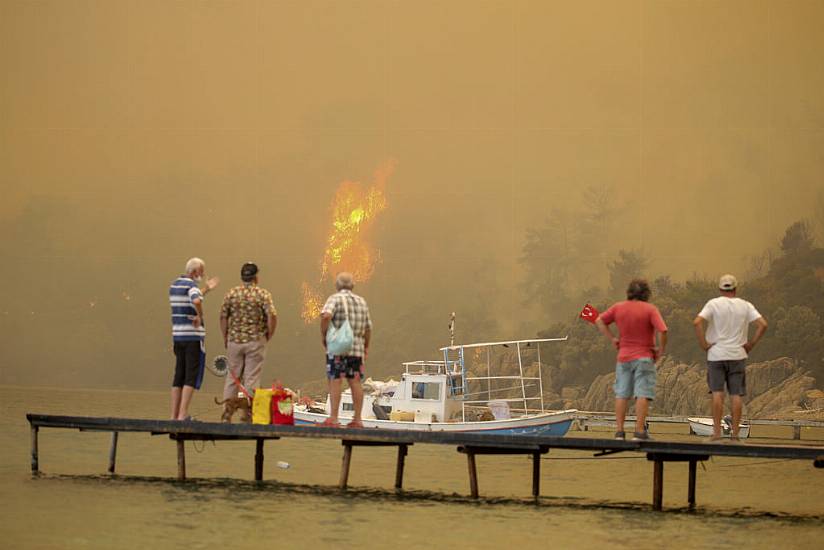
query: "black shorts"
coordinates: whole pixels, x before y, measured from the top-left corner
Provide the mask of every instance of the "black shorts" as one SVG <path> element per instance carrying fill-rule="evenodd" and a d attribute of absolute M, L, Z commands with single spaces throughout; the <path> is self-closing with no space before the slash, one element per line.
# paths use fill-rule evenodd
<path fill-rule="evenodd" d="M 742 396 L 746 395 L 746 378 L 745 374 L 746 360 L 708 361 L 707 379 L 710 392 L 723 392 L 726 384 L 727 392 L 731 395 L 738 395 Z"/>
<path fill-rule="evenodd" d="M 175 370 L 172 387 L 190 386 L 196 389 L 200 389 L 203 379 L 205 364 L 205 347 L 201 341 L 175 341 L 173 347 L 176 358 Z"/>
<path fill-rule="evenodd" d="M 354 356 L 333 356 L 331 357 L 327 355 L 327 378 L 331 380 L 345 377 L 350 380 L 355 379 L 363 380 L 364 376 L 362 369 L 362 358 Z"/>

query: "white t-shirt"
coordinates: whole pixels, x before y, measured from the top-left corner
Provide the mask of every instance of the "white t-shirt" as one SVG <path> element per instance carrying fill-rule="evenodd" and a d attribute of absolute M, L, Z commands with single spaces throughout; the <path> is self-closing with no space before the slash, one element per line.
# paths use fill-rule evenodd
<path fill-rule="evenodd" d="M 722 296 L 709 300 L 698 315 L 708 322 L 706 337 L 708 343 L 714 344 L 708 351 L 708 361 L 738 360 L 747 358 L 747 353 L 743 346 L 747 341 L 749 324 L 762 316 L 751 303 L 740 298 Z"/>

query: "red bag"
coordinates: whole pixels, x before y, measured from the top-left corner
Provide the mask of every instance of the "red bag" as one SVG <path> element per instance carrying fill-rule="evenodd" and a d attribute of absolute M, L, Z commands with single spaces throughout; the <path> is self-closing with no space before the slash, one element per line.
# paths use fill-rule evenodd
<path fill-rule="evenodd" d="M 271 410 L 271 423 L 279 425 L 294 425 L 293 402 L 292 394 L 279 385 L 273 385 L 272 391 Z"/>

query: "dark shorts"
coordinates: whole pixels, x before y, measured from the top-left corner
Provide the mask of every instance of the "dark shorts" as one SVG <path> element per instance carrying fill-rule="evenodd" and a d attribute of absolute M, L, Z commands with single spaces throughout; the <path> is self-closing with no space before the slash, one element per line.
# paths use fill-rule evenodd
<path fill-rule="evenodd" d="M 746 378 L 745 374 L 746 360 L 742 359 L 740 360 L 712 361 L 708 361 L 707 380 L 710 392 L 723 392 L 726 384 L 727 392 L 731 395 L 738 395 L 742 396 L 746 395 Z"/>
<path fill-rule="evenodd" d="M 201 341 L 175 341 L 173 347 L 176 360 L 175 370 L 172 387 L 190 386 L 196 389 L 200 389 L 203 379 L 205 364 L 205 347 Z"/>
<path fill-rule="evenodd" d="M 327 366 L 326 370 L 327 378 L 330 380 L 341 378 L 364 380 L 364 374 L 362 368 L 362 358 L 353 356 L 327 356 Z"/>

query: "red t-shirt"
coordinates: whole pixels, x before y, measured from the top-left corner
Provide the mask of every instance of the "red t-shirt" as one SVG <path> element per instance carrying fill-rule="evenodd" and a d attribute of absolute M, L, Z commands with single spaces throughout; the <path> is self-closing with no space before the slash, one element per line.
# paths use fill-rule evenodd
<path fill-rule="evenodd" d="M 615 304 L 599 316 L 606 325 L 615 322 L 619 330 L 619 343 L 618 362 L 626 362 L 642 358 L 653 358 L 654 337 L 655 331 L 664 332 L 667 328 L 657 307 L 647 302 L 636 300 L 628 300 Z"/>

